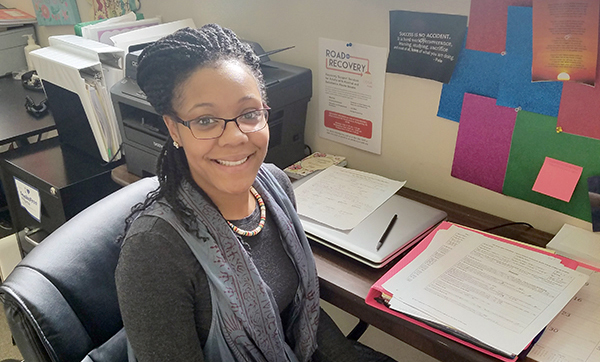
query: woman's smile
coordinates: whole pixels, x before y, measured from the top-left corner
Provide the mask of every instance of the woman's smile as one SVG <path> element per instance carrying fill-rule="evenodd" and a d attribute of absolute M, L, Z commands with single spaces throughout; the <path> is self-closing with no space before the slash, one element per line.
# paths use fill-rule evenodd
<path fill-rule="evenodd" d="M 221 165 L 230 167 L 233 166 L 237 166 L 243 164 L 249 158 L 247 157 L 243 159 L 238 161 L 234 161 L 216 160 L 217 164 L 218 163 Z"/>
<path fill-rule="evenodd" d="M 220 165 L 230 167 L 238 166 L 243 164 L 253 155 L 250 155 L 235 161 L 219 159 L 215 159 L 214 161 Z"/>

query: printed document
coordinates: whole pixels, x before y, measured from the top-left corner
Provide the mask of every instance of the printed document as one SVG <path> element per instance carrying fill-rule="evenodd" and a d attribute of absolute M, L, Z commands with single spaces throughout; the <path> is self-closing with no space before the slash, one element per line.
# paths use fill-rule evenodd
<path fill-rule="evenodd" d="M 399 190 L 405 183 L 369 173 L 337 166 L 331 166 L 314 176 L 295 189 L 298 211 L 300 215 L 310 218 L 334 228 L 342 230 L 351 230 Z"/>
<path fill-rule="evenodd" d="M 564 307 L 588 280 L 588 275 L 564 266 L 558 258 L 493 239 L 484 235 L 452 225 L 448 230 L 439 230 L 427 248 L 405 267 L 383 284 L 384 288 L 393 295 L 390 308 L 412 316 L 417 311 L 419 317 L 435 321 L 467 335 L 508 355 L 518 355 L 534 338 Z"/>
<path fill-rule="evenodd" d="M 381 154 L 381 149 L 385 79 L 386 75 L 385 67 L 387 48 L 331 39 L 319 38 L 319 63 L 318 77 L 319 97 L 318 102 L 319 112 L 319 135 L 324 138 L 377 154 Z"/>

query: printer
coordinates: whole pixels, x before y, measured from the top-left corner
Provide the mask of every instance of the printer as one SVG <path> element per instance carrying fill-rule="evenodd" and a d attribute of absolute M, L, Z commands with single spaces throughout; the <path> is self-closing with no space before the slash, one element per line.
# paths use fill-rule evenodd
<path fill-rule="evenodd" d="M 304 130 L 308 103 L 312 95 L 312 74 L 310 69 L 290 65 L 270 60 L 268 55 L 259 44 L 254 42 L 248 42 L 261 60 L 261 68 L 264 78 L 269 105 L 271 109 L 269 120 L 270 139 L 265 162 L 273 163 L 282 169 L 305 157 Z M 127 168 L 130 173 L 143 177 L 155 174 L 157 158 L 168 137 L 168 131 L 160 115 L 155 112 L 136 82 L 137 60 L 142 50 L 127 53 L 125 78 L 111 88 L 111 96 L 123 140 L 123 147 Z"/>

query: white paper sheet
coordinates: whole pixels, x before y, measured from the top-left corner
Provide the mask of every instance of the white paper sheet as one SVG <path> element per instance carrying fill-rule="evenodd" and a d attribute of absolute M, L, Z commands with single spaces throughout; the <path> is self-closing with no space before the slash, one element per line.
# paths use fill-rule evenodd
<path fill-rule="evenodd" d="M 509 354 L 519 354 L 548 323 L 556 316 L 588 279 L 587 275 L 565 267 L 557 258 L 495 240 L 472 231 L 453 226 L 446 231 L 436 234 L 428 248 L 382 286 L 393 295 L 393 308 L 404 313 L 401 305 L 405 304 L 422 312 L 489 345 Z"/>
<path fill-rule="evenodd" d="M 349 230 L 355 227 L 370 214 L 400 189 L 405 183 L 369 173 L 337 166 L 331 166 L 313 177 L 295 189 L 298 211 L 300 215 L 310 218 L 334 228 L 342 230 Z"/>

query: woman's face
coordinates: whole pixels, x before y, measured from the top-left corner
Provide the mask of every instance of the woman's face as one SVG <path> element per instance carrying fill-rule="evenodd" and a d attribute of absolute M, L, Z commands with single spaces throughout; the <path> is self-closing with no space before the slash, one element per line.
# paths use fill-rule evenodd
<path fill-rule="evenodd" d="M 194 138 L 189 128 L 175 121 L 166 114 L 164 120 L 173 139 L 183 148 L 189 165 L 192 178 L 213 200 L 226 195 L 247 193 L 266 155 L 269 138 L 269 126 L 257 132 L 243 134 L 234 122 L 228 122 L 223 134 L 218 139 L 199 140 Z M 264 108 L 263 102 L 257 81 L 246 66 L 234 61 L 225 61 L 214 66 L 197 69 L 176 91 L 173 104 L 179 118 L 186 121 L 203 116 L 209 116 L 230 119 L 249 111 Z"/>

